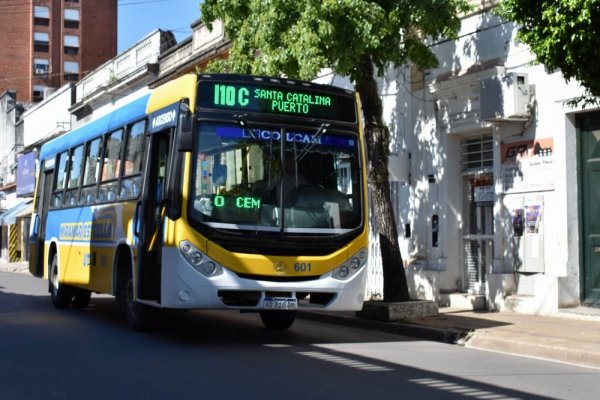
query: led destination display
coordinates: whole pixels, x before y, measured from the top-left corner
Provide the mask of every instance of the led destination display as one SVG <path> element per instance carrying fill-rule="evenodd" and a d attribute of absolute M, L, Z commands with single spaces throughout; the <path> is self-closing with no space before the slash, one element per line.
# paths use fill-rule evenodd
<path fill-rule="evenodd" d="M 356 123 L 356 111 L 353 96 L 331 92 L 308 90 L 304 88 L 291 86 L 260 84 L 248 82 L 243 84 L 223 82 L 200 81 L 198 93 L 199 104 L 200 108 L 214 108 L 244 112 L 254 112 L 306 117 L 327 120 L 338 120 L 350 123 Z"/>

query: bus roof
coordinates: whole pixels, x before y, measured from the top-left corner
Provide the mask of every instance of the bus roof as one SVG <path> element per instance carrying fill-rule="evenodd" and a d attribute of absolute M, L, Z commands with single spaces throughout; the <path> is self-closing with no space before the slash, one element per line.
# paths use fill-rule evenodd
<path fill-rule="evenodd" d="M 125 124 L 132 122 L 146 115 L 146 108 L 150 94 L 146 94 L 140 98 L 114 110 L 110 113 L 66 133 L 42 145 L 40 153 L 40 160 L 44 160 L 51 157 L 80 143 L 84 143 L 88 140 L 99 136 Z"/>

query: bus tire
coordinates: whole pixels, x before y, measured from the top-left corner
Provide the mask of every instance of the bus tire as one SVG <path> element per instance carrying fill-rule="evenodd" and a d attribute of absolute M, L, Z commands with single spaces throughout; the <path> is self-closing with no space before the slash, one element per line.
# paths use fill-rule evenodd
<path fill-rule="evenodd" d="M 267 329 L 274 330 L 286 330 L 292 326 L 295 320 L 296 316 L 296 311 L 280 310 L 263 310 L 259 312 L 261 320 Z"/>
<path fill-rule="evenodd" d="M 74 298 L 73 296 L 72 303 L 72 307 L 75 308 L 79 309 L 87 307 L 89 305 L 91 298 L 91 291 L 84 289 L 75 289 Z"/>
<path fill-rule="evenodd" d="M 121 276 L 123 280 L 119 284 L 118 286 L 121 292 L 117 294 L 117 300 L 120 302 L 119 307 L 123 310 L 128 326 L 137 331 L 145 331 L 149 329 L 154 315 L 155 309 L 135 301 L 134 296 L 134 283 L 132 274 L 130 268 L 125 268 L 125 272 Z"/>
<path fill-rule="evenodd" d="M 68 285 L 62 284 L 59 283 L 59 270 L 57 254 L 54 254 L 50 268 L 49 281 L 49 289 L 52 303 L 55 308 L 62 309 L 68 308 L 74 296 L 74 288 Z"/>

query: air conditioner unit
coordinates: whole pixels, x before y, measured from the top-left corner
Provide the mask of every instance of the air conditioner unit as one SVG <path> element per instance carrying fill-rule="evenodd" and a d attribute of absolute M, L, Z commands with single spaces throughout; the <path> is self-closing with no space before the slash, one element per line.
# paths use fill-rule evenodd
<path fill-rule="evenodd" d="M 48 70 L 46 69 L 40 68 L 36 68 L 35 70 L 35 74 L 39 75 L 43 75 L 48 73 Z"/>
<path fill-rule="evenodd" d="M 528 75 L 524 73 L 508 73 L 504 74 L 500 74 L 480 80 L 480 111 L 482 119 L 491 122 L 527 121 L 530 117 L 529 105 L 531 97 L 531 90 L 528 80 Z"/>

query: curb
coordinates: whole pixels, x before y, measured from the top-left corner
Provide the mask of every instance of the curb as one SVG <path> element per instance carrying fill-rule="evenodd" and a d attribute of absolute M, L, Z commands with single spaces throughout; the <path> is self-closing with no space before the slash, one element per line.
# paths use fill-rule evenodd
<path fill-rule="evenodd" d="M 463 344 L 465 339 L 471 331 L 458 329 L 445 329 L 437 328 L 415 324 L 408 322 L 387 322 L 371 320 L 364 320 L 357 318 L 321 312 L 299 311 L 297 315 L 301 319 L 350 327 L 368 330 L 373 330 L 420 339 L 452 344 Z"/>
<path fill-rule="evenodd" d="M 580 366 L 600 368 L 600 352 L 594 351 L 590 351 L 590 349 L 574 349 L 562 346 L 556 344 L 532 343 L 532 341 L 523 341 L 516 338 L 507 338 L 481 332 L 471 337 L 468 341 L 465 346 L 470 348 L 505 353 L 519 356 L 532 357 L 557 362 L 563 362 Z"/>

